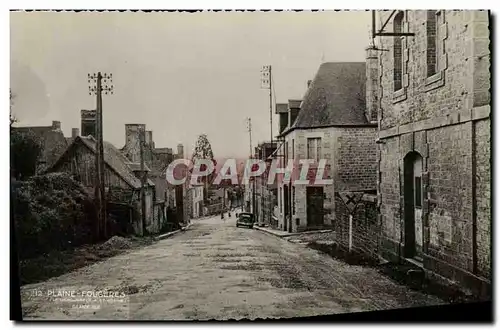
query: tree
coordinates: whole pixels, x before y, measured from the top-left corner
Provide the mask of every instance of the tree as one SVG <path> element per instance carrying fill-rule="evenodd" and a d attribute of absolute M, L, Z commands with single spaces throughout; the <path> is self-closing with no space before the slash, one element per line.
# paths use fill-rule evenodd
<path fill-rule="evenodd" d="M 199 135 L 196 143 L 194 152 L 192 157 L 192 161 L 194 164 L 196 160 L 201 159 L 207 159 L 212 161 L 215 167 L 217 163 L 214 158 L 213 152 L 209 141 L 206 134 Z M 212 175 L 202 177 L 201 179 L 204 186 L 204 199 L 208 199 L 208 192 L 207 185 L 213 181 L 214 177 L 214 173 L 210 174 Z M 203 163 L 200 167 L 200 171 L 206 171 L 206 167 Z"/>
<path fill-rule="evenodd" d="M 32 176 L 36 173 L 37 162 L 42 151 L 42 147 L 35 134 L 30 131 L 23 133 L 11 129 L 10 137 L 11 169 L 16 179 L 24 180 Z"/>
<path fill-rule="evenodd" d="M 13 102 L 13 101 L 15 97 L 12 93 L 11 89 L 9 89 L 10 97 L 10 128 L 16 121 L 17 123 L 17 120 L 13 114 L 12 112 Z"/>

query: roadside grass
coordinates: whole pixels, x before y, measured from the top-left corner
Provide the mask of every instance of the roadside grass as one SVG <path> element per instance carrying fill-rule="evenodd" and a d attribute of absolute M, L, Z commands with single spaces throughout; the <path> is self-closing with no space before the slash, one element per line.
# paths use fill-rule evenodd
<path fill-rule="evenodd" d="M 61 251 L 55 251 L 33 258 L 19 261 L 19 276 L 21 285 L 31 284 L 44 281 L 73 271 L 83 267 L 91 265 L 134 249 L 140 248 L 152 244 L 158 240 L 152 237 L 140 238 L 135 237 L 127 238 L 116 238 L 116 236 L 106 242 L 101 244 L 85 245 L 71 250 Z M 119 240 L 120 244 L 116 244 Z"/>

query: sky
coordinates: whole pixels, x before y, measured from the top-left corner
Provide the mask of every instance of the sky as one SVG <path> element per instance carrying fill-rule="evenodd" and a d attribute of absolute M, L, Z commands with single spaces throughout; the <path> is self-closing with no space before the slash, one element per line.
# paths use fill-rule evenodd
<path fill-rule="evenodd" d="M 322 12 L 280 12 L 127 13 L 111 12 L 103 13 L 11 12 L 10 17 L 10 73 L 11 89 L 15 96 L 13 110 L 20 126 L 50 126 L 53 120 L 59 120 L 65 135 L 70 136 L 72 127 L 80 127 L 80 109 L 95 109 L 95 97 L 88 94 L 87 73 L 99 72 L 113 73 L 114 95 L 103 95 L 103 123 L 104 139 L 121 148 L 125 142 L 125 123 L 146 123 L 146 129 L 152 131 L 156 147 L 175 147 L 181 142 L 188 154 L 192 152 L 198 135 L 206 134 L 211 144 L 215 157 L 246 157 L 249 152 L 249 135 L 245 118 L 252 118 L 252 144 L 270 140 L 269 91 L 260 88 L 260 72 L 263 65 L 272 65 L 275 102 L 280 103 L 302 98 L 309 80 L 313 78 L 321 62 L 342 62 L 365 61 L 365 49 L 369 40 L 370 13 L 366 11 Z M 273 114 L 273 135 L 278 133 L 278 116 Z"/>

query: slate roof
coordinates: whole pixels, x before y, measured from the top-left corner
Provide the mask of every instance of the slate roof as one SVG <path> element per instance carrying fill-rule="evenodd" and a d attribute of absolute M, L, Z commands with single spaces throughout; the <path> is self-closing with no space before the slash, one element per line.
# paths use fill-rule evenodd
<path fill-rule="evenodd" d="M 165 154 L 173 154 L 173 149 L 171 148 L 166 147 L 164 148 L 154 148 L 153 151 L 155 154 L 167 153 Z"/>
<path fill-rule="evenodd" d="M 128 184 L 135 189 L 141 189 L 141 181 L 133 173 L 132 169 L 126 164 L 132 164 L 115 146 L 104 140 L 103 146 L 104 162 L 112 169 Z M 90 136 L 86 137 L 79 136 L 73 140 L 73 142 L 67 149 L 67 151 L 80 141 L 85 146 L 94 153 L 96 152 L 96 144 L 94 138 Z M 149 178 L 147 182 L 150 187 L 155 185 Z M 63 154 L 52 167 L 54 167 L 64 156 Z"/>
<path fill-rule="evenodd" d="M 42 150 L 41 154 L 40 161 L 44 163 L 44 167 L 48 167 L 54 164 L 64 152 L 69 144 L 68 143 L 62 131 L 51 126 L 34 126 L 30 127 L 29 126 L 25 127 L 12 127 L 13 131 L 23 134 L 30 132 L 32 132 L 41 143 L 42 145 Z"/>
<path fill-rule="evenodd" d="M 285 133 L 294 129 L 300 129 L 339 126 L 363 126 L 370 125 L 365 116 L 366 103 L 365 98 L 366 72 L 364 62 L 349 62 L 339 63 L 331 62 L 322 64 L 306 93 L 301 104 L 300 111 L 295 121 Z"/>
<path fill-rule="evenodd" d="M 138 190 L 141 186 L 141 182 L 133 173 L 131 168 L 127 164 L 131 163 L 116 147 L 107 141 L 103 141 L 103 145 L 104 159 L 105 163 L 109 166 L 126 182 L 134 188 Z M 95 153 L 96 147 L 95 140 L 91 137 L 81 137 L 82 142 L 88 147 Z M 148 185 L 154 186 L 154 183 L 148 178 Z"/>
<path fill-rule="evenodd" d="M 141 169 L 141 164 L 139 163 L 134 163 L 127 160 L 126 165 L 131 169 L 129 170 L 136 171 L 140 171 Z M 151 171 L 147 165 L 145 163 L 144 165 L 145 171 Z"/>

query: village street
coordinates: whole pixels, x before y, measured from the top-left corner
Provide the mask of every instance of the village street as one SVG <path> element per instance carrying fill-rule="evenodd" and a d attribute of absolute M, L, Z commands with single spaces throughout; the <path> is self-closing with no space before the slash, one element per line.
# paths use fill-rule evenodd
<path fill-rule="evenodd" d="M 223 319 L 258 318 L 278 318 L 364 311 L 439 304 L 439 300 L 408 289 L 393 282 L 373 269 L 349 265 L 299 244 L 295 244 L 255 229 L 236 228 L 234 216 L 224 221 L 217 217 L 195 220 L 188 230 L 140 250 L 121 255 L 45 282 L 22 287 L 23 307 L 26 319 L 149 320 Z M 48 301 L 47 290 L 73 290 L 77 292 L 105 290 L 127 293 L 125 298 L 107 298 L 96 303 L 76 302 L 77 298 L 70 298 L 66 301 Z M 99 305 L 98 310 L 88 304 Z"/>

